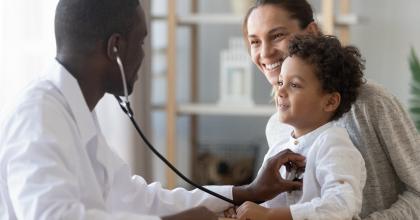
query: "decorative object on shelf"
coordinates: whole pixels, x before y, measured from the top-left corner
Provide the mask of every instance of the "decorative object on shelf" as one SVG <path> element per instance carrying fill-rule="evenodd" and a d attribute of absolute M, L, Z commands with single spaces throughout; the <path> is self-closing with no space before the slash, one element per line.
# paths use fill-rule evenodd
<path fill-rule="evenodd" d="M 239 37 L 229 39 L 229 49 L 221 51 L 220 58 L 220 97 L 219 104 L 227 106 L 253 106 L 254 104 L 252 97 L 252 64 L 246 49 L 243 39 Z"/>
<path fill-rule="evenodd" d="M 409 109 L 418 131 L 420 131 L 420 63 L 418 58 L 413 48 L 411 48 L 409 63 L 412 75 L 412 82 L 410 83 L 411 87 L 410 92 L 411 90 L 411 96 Z"/>
<path fill-rule="evenodd" d="M 244 16 L 247 11 L 253 4 L 255 0 L 231 0 L 231 8 L 233 13 L 239 16 Z"/>
<path fill-rule="evenodd" d="M 195 175 L 197 183 L 204 185 L 241 185 L 249 183 L 252 181 L 254 174 L 256 158 L 258 146 L 229 145 L 223 144 L 225 145 L 204 145 L 199 148 L 199 152 L 196 163 Z"/>

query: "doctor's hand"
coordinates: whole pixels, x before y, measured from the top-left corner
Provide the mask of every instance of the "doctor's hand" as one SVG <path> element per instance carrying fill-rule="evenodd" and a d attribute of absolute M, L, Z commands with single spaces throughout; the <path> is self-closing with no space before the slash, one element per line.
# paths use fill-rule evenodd
<path fill-rule="evenodd" d="M 218 220 L 218 218 L 215 213 L 211 212 L 211 211 L 204 207 L 197 207 L 179 213 L 174 215 L 162 217 L 162 220 L 198 220 L 196 219 L 205 220 Z"/>
<path fill-rule="evenodd" d="M 302 188 L 302 182 L 286 180 L 281 177 L 279 170 L 281 166 L 285 166 L 288 171 L 291 167 L 304 169 L 305 165 L 305 157 L 299 154 L 295 153 L 288 149 L 287 149 L 280 152 L 266 161 L 258 175 L 250 185 L 238 186 L 233 187 L 233 198 L 236 204 L 239 205 L 246 201 L 251 201 L 256 203 L 260 203 L 271 199 L 283 192 L 298 190 Z"/>

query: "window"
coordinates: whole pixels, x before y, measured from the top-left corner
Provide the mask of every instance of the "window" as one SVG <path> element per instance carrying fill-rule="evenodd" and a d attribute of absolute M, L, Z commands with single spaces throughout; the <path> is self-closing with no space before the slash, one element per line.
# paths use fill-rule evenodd
<path fill-rule="evenodd" d="M 42 74 L 42 70 L 46 68 L 50 59 L 54 57 L 55 53 L 54 22 L 54 14 L 56 5 L 59 0 L 26 1 L 21 0 L 13 1 L 1 1 L 0 6 L 0 99 L 1 103 L 6 103 L 11 101 L 28 82 Z M 3 110 L 4 104 L 0 105 L 0 111 Z"/>

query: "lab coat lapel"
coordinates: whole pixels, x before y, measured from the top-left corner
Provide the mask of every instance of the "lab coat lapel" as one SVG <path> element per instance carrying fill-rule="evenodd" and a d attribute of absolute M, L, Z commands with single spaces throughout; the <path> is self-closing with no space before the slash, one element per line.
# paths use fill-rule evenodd
<path fill-rule="evenodd" d="M 55 74 L 50 75 L 50 79 L 61 92 L 65 98 L 75 120 L 84 146 L 91 147 L 97 152 L 93 154 L 96 158 L 96 160 L 103 168 L 103 175 L 96 175 L 105 188 L 105 197 L 114 179 L 115 173 L 123 166 L 125 165 L 124 161 L 117 156 L 110 148 L 106 142 L 101 132 L 95 111 L 90 111 L 82 93 L 79 85 L 76 79 L 56 60 L 52 66 L 53 70 L 50 72 Z"/>
<path fill-rule="evenodd" d="M 52 69 L 50 72 L 49 80 L 53 83 L 62 94 L 67 102 L 68 106 L 71 110 L 72 115 L 76 123 L 82 139 L 82 143 L 86 146 L 90 139 L 94 137 L 96 133 L 96 128 L 90 111 L 82 93 L 79 85 L 77 81 L 59 62 L 55 60 L 51 67 Z"/>

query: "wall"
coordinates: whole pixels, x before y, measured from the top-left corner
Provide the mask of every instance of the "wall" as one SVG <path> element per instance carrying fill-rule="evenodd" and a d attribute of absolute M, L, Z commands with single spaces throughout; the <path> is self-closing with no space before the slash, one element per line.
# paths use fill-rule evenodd
<path fill-rule="evenodd" d="M 410 72 L 408 64 L 408 58 L 411 45 L 416 49 L 418 55 L 420 52 L 420 17 L 419 13 L 420 5 L 420 1 L 416 0 L 395 1 L 393 0 L 372 0 L 368 1 L 360 0 L 353 0 L 352 10 L 365 17 L 367 20 L 361 24 L 354 27 L 351 32 L 351 41 L 360 48 L 362 53 L 366 59 L 366 74 L 368 78 L 385 86 L 391 92 L 397 96 L 405 106 L 408 104 L 409 92 L 408 86 L 410 79 Z"/>

